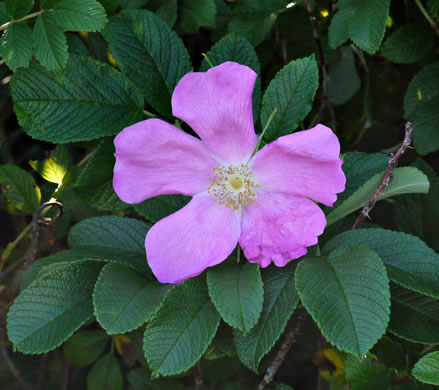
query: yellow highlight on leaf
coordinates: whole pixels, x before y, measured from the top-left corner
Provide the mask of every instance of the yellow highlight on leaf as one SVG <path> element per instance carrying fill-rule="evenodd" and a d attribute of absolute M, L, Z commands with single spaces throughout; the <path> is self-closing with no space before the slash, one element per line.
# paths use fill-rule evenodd
<path fill-rule="evenodd" d="M 423 100 L 422 99 L 422 93 L 420 88 L 418 88 L 417 91 L 417 96 L 419 101 Z"/>
<path fill-rule="evenodd" d="M 320 13 L 323 18 L 324 18 L 328 17 L 329 13 L 328 10 L 321 10 Z"/>
<path fill-rule="evenodd" d="M 114 344 L 115 347 L 120 356 L 123 356 L 123 344 L 131 344 L 131 342 L 130 338 L 124 335 L 118 335 L 113 338 Z"/>
<path fill-rule="evenodd" d="M 387 28 L 391 28 L 393 24 L 393 20 L 390 15 L 389 15 L 387 19 L 387 24 L 386 22 Z"/>
<path fill-rule="evenodd" d="M 88 40 L 89 34 L 88 32 L 80 32 L 79 34 L 84 40 Z"/>
<path fill-rule="evenodd" d="M 116 61 L 113 56 L 111 52 L 107 52 L 107 58 L 111 66 L 116 67 L 118 66 Z"/>

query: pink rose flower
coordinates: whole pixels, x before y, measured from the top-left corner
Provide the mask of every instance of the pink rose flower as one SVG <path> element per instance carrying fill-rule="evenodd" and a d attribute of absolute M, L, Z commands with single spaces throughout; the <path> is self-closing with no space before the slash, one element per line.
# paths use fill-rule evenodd
<path fill-rule="evenodd" d="M 345 177 L 341 167 L 339 140 L 330 129 L 322 125 L 281 137 L 264 147 L 253 156 L 258 139 L 253 127 L 252 94 L 257 75 L 251 68 L 232 62 L 227 62 L 204 72 L 188 73 L 180 80 L 172 96 L 173 115 L 187 123 L 198 135 L 198 139 L 159 119 L 149 119 L 126 128 L 115 138 L 116 154 L 113 184 L 115 191 L 124 202 L 135 204 L 155 196 L 167 194 L 182 194 L 194 197 L 184 208 L 156 223 L 148 232 L 145 243 L 148 265 L 161 283 L 180 283 L 225 260 L 239 243 L 247 259 L 266 268 L 272 261 L 280 267 L 305 254 L 308 247 L 316 244 L 326 225 L 325 215 L 315 201 L 331 207 L 345 187 Z"/>

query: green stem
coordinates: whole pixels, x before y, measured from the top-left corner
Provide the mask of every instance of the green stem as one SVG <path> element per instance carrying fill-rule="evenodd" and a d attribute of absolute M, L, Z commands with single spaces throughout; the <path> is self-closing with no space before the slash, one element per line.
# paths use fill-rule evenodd
<path fill-rule="evenodd" d="M 208 57 L 207 54 L 203 53 L 202 54 L 202 55 L 206 60 L 210 67 L 211 68 L 213 68 L 213 64 L 212 63 Z"/>
<path fill-rule="evenodd" d="M 253 155 L 259 150 L 259 147 L 261 143 L 265 133 L 269 126 L 271 122 L 278 110 L 278 109 L 276 106 L 273 111 L 270 115 L 266 124 L 262 132 L 258 138 L 258 141 L 254 152 Z"/>
<path fill-rule="evenodd" d="M 439 36 L 439 28 L 437 24 L 431 17 L 425 8 L 420 0 L 415 0 L 416 3 L 419 9 L 425 18 L 431 26 L 437 35 Z"/>
<path fill-rule="evenodd" d="M 156 116 L 156 115 L 146 110 L 143 110 L 144 115 L 148 117 L 148 116 L 152 118 L 155 118 Z"/>
<path fill-rule="evenodd" d="M 240 261 L 240 257 L 241 249 L 238 243 L 237 248 L 237 263 L 241 262 Z"/>
<path fill-rule="evenodd" d="M 27 236 L 27 234 L 31 231 L 32 227 L 32 223 L 29 223 L 17 237 L 14 241 L 9 243 L 6 248 L 2 253 L 0 259 L 0 272 L 1 272 L 4 266 L 10 255 L 15 248 L 23 238 Z"/>
<path fill-rule="evenodd" d="M 33 18 L 38 16 L 46 12 L 46 10 L 40 10 L 40 11 L 27 15 L 22 18 L 16 20 L 12 20 L 0 26 L 0 31 L 4 30 L 11 25 L 15 23 L 17 23 Z M 49 10 L 47 11 L 52 11 L 53 10 Z"/>

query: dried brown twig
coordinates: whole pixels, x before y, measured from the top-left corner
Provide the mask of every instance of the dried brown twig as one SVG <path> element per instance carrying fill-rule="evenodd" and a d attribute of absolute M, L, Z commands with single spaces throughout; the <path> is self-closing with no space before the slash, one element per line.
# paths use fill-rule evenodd
<path fill-rule="evenodd" d="M 412 137 L 413 125 L 411 122 L 407 122 L 405 126 L 405 134 L 403 142 L 399 148 L 395 155 L 391 154 L 386 171 L 380 184 L 373 195 L 367 203 L 363 208 L 361 212 L 358 216 L 352 228 L 352 229 L 356 229 L 360 228 L 363 223 L 368 216 L 370 212 L 373 208 L 378 198 L 384 190 L 390 183 L 392 179 L 392 172 L 402 155 L 409 147 L 411 143 Z"/>
<path fill-rule="evenodd" d="M 272 363 L 271 363 L 257 389 L 258 390 L 263 390 L 273 381 L 274 377 L 285 359 L 287 354 L 295 340 L 297 335 L 304 323 L 306 318 L 307 312 L 303 311 L 299 316 L 293 328 L 289 331 L 285 337 L 284 341 Z"/>

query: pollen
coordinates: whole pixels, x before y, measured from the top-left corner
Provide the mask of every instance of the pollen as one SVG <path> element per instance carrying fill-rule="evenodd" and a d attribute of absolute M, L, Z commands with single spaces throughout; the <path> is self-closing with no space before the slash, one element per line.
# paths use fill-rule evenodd
<path fill-rule="evenodd" d="M 233 208 L 234 211 L 242 209 L 246 206 L 256 202 L 257 197 L 254 189 L 260 186 L 254 182 L 253 175 L 248 166 L 242 163 L 240 166 L 218 166 L 213 169 L 210 178 L 210 185 L 208 188 L 208 192 L 212 197 L 213 201 L 228 208 Z"/>

